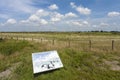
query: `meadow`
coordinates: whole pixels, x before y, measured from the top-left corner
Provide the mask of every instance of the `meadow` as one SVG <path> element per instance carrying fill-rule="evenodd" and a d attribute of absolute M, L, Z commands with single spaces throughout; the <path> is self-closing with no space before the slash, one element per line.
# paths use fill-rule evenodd
<path fill-rule="evenodd" d="M 46 33 L 42 32 L 43 33 L 0 33 L 0 80 L 120 80 L 120 38 L 119 33 L 115 33 L 103 32 L 104 33 L 96 32 L 89 32 L 83 33 L 85 32 L 77 33 L 72 32 L 70 33 L 65 33 L 67 32 L 61 33 L 49 33 L 51 32 Z M 34 52 L 38 52 L 49 51 L 52 50 L 57 50 L 60 57 L 63 63 L 64 67 L 60 69 L 44 73 L 34 75 L 33 73 L 32 64 L 32 58 L 31 54 Z"/>

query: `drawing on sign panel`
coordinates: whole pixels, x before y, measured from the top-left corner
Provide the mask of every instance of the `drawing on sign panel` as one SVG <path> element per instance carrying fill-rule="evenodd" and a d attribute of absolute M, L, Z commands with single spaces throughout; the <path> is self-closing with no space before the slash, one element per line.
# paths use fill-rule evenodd
<path fill-rule="evenodd" d="M 52 61 L 51 60 L 49 64 L 44 64 L 40 67 L 45 68 L 49 69 L 54 68 L 55 65 L 54 65 Z"/>
<path fill-rule="evenodd" d="M 55 68 L 55 64 L 60 62 L 57 60 L 52 60 L 54 61 L 49 61 L 49 64 L 44 64 L 40 67 L 42 68 L 45 68 L 50 69 Z"/>

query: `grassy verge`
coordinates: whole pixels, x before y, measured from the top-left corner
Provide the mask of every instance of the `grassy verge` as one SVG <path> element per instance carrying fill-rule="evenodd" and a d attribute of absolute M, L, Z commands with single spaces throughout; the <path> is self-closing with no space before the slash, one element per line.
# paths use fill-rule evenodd
<path fill-rule="evenodd" d="M 90 51 L 84 51 L 76 50 L 71 46 L 69 49 L 68 47 L 62 48 L 54 47 L 50 47 L 46 44 L 30 42 L 24 41 L 6 40 L 1 42 L 0 43 L 0 48 L 5 48 L 4 50 L 0 52 L 0 72 L 1 72 L 7 69 L 15 63 L 21 62 L 21 63 L 17 68 L 13 70 L 9 77 L 8 77 L 4 80 L 119 80 L 120 78 L 120 71 L 119 69 L 117 70 L 112 69 L 112 67 L 120 66 L 120 54 L 116 52 L 108 52 Z M 32 65 L 31 54 L 33 52 L 39 52 L 43 51 L 54 50 L 55 48 L 58 52 L 64 65 L 64 67 L 58 70 L 53 71 L 41 74 L 35 75 L 33 75 Z M 3 47 L 5 45 L 10 47 L 12 51 L 11 52 L 11 53 L 4 51 L 9 48 Z M 115 65 L 117 66 L 112 66 Z M 11 47 L 12 46 L 14 47 Z M 112 62 L 114 63 L 111 63 Z M 116 62 L 118 63 L 115 63 Z"/>

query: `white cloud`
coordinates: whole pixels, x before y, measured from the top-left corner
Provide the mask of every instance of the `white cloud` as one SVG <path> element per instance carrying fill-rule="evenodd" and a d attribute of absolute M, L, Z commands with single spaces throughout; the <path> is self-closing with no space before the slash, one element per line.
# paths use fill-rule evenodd
<path fill-rule="evenodd" d="M 23 22 L 23 24 L 32 25 L 38 25 L 36 26 L 44 25 L 48 24 L 48 21 L 42 18 L 43 17 L 48 16 L 49 13 L 48 12 L 43 10 L 44 9 L 40 9 L 36 11 L 37 12 L 33 14 L 26 20 L 22 20 L 20 21 L 21 25 Z"/>
<path fill-rule="evenodd" d="M 86 7 L 80 6 L 76 6 L 74 2 L 71 2 L 70 4 L 72 8 L 76 9 L 76 12 L 77 10 L 80 14 L 84 15 L 88 15 L 91 14 L 91 9 L 90 9 Z"/>
<path fill-rule="evenodd" d="M 41 19 L 40 22 L 40 24 L 45 25 L 49 23 L 45 20 L 45 19 Z"/>
<path fill-rule="evenodd" d="M 67 18 L 72 17 L 76 17 L 78 16 L 74 13 L 70 12 L 68 13 L 67 14 L 66 12 L 65 17 L 69 17 Z"/>
<path fill-rule="evenodd" d="M 86 15 L 87 15 L 91 14 L 91 10 L 87 8 L 80 6 L 75 9 L 81 14 Z"/>
<path fill-rule="evenodd" d="M 66 19 L 66 18 L 70 19 L 69 18 L 77 17 L 77 15 L 76 14 L 71 12 L 64 14 L 64 15 L 57 12 L 52 12 L 50 16 L 51 16 L 51 19 L 49 19 L 53 22 L 61 21 Z"/>
<path fill-rule="evenodd" d="M 101 21 L 106 22 L 110 23 L 107 20 L 107 19 L 104 21 L 102 19 L 96 20 L 96 18 L 93 22 L 93 19 L 89 19 L 91 20 L 87 19 L 87 20 L 79 19 L 78 15 L 74 14 L 76 13 L 71 12 L 65 13 L 67 14 L 63 14 L 53 11 L 47 11 L 43 9 L 40 9 L 38 10 L 26 19 L 24 20 L 19 21 L 19 23 L 14 25 L 10 25 L 12 26 L 27 26 L 29 28 L 30 26 L 31 30 L 35 29 L 42 30 L 64 30 L 64 28 L 67 32 L 67 30 L 83 30 L 81 29 L 86 30 L 93 29 L 94 31 L 94 28 L 97 28 L 96 26 L 91 27 L 89 26 L 95 25 L 99 26 L 98 27 L 98 29 L 104 28 L 108 29 L 108 27 L 101 27 L 104 26 L 108 26 L 108 24 L 106 23 L 100 23 Z M 11 22 L 11 20 L 7 21 L 10 22 Z M 64 26 L 68 26 L 65 28 L 64 27 Z M 25 30 L 24 27 L 23 28 L 23 30 Z M 112 18 L 107 18 L 109 19 L 110 19 Z M 3 25 L 6 26 L 8 25 Z M 59 25 L 59 29 L 58 27 Z M 69 29 L 70 28 L 72 29 Z"/>
<path fill-rule="evenodd" d="M 28 23 L 30 21 L 28 20 L 22 20 L 18 22 L 22 23 Z"/>
<path fill-rule="evenodd" d="M 50 10 L 56 10 L 60 8 L 55 4 L 53 4 L 48 7 Z"/>
<path fill-rule="evenodd" d="M 42 9 L 40 9 L 36 11 L 35 15 L 41 17 L 48 16 L 49 14 L 50 13 Z"/>
<path fill-rule="evenodd" d="M 18 22 L 14 19 L 8 19 L 6 23 L 7 24 L 14 24 Z"/>
<path fill-rule="evenodd" d="M 31 15 L 28 20 L 31 21 L 35 22 L 33 21 L 39 21 L 39 17 L 35 15 Z"/>
<path fill-rule="evenodd" d="M 40 9 L 38 10 L 33 14 L 26 20 L 21 20 L 20 23 L 23 23 L 29 25 L 37 25 L 37 26 L 49 24 L 47 23 L 49 22 L 42 17 L 48 17 L 49 14 L 50 13 L 42 9 Z"/>
<path fill-rule="evenodd" d="M 70 5 L 73 7 L 71 8 L 76 8 L 77 7 L 74 2 L 70 2 Z"/>
<path fill-rule="evenodd" d="M 89 25 L 88 21 L 68 21 L 67 24 L 71 25 L 78 26 L 82 27 L 87 26 Z"/>
<path fill-rule="evenodd" d="M 21 19 L 20 24 L 24 25 L 35 26 L 47 25 L 48 23 L 48 21 L 44 19 L 35 20 L 37 19 L 33 20 L 35 19 L 31 20 L 27 19 L 28 20 L 22 20 Z"/>
<path fill-rule="evenodd" d="M 108 15 L 109 17 L 113 17 L 120 16 L 120 12 L 118 12 L 112 11 L 114 12 L 109 12 Z"/>
<path fill-rule="evenodd" d="M 57 12 L 54 12 L 51 17 L 51 21 L 53 22 L 60 21 L 63 17 L 64 19 L 64 15 L 61 14 Z"/>
<path fill-rule="evenodd" d="M 101 21 L 100 26 L 104 27 L 105 26 L 109 26 L 109 24 L 107 23 L 102 22 Z"/>
<path fill-rule="evenodd" d="M 84 26 L 85 25 L 86 25 L 90 24 L 86 21 L 83 21 Z"/>
<path fill-rule="evenodd" d="M 74 25 L 79 26 L 83 26 L 83 24 L 82 23 L 78 21 L 75 21 L 71 23 Z"/>

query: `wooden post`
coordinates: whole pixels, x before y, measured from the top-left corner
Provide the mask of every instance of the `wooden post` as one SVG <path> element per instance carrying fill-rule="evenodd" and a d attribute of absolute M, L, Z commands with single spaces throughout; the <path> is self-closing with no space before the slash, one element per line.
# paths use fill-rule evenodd
<path fill-rule="evenodd" d="M 70 39 L 68 42 L 68 46 L 70 47 Z"/>
<path fill-rule="evenodd" d="M 112 40 L 112 50 L 114 50 L 114 40 Z"/>
<path fill-rule="evenodd" d="M 52 45 L 54 45 L 54 40 L 53 38 Z"/>
<path fill-rule="evenodd" d="M 90 51 L 92 47 L 92 43 L 90 39 L 89 41 L 89 47 Z"/>
<path fill-rule="evenodd" d="M 42 42 L 42 37 L 41 39 L 41 44 Z"/>

